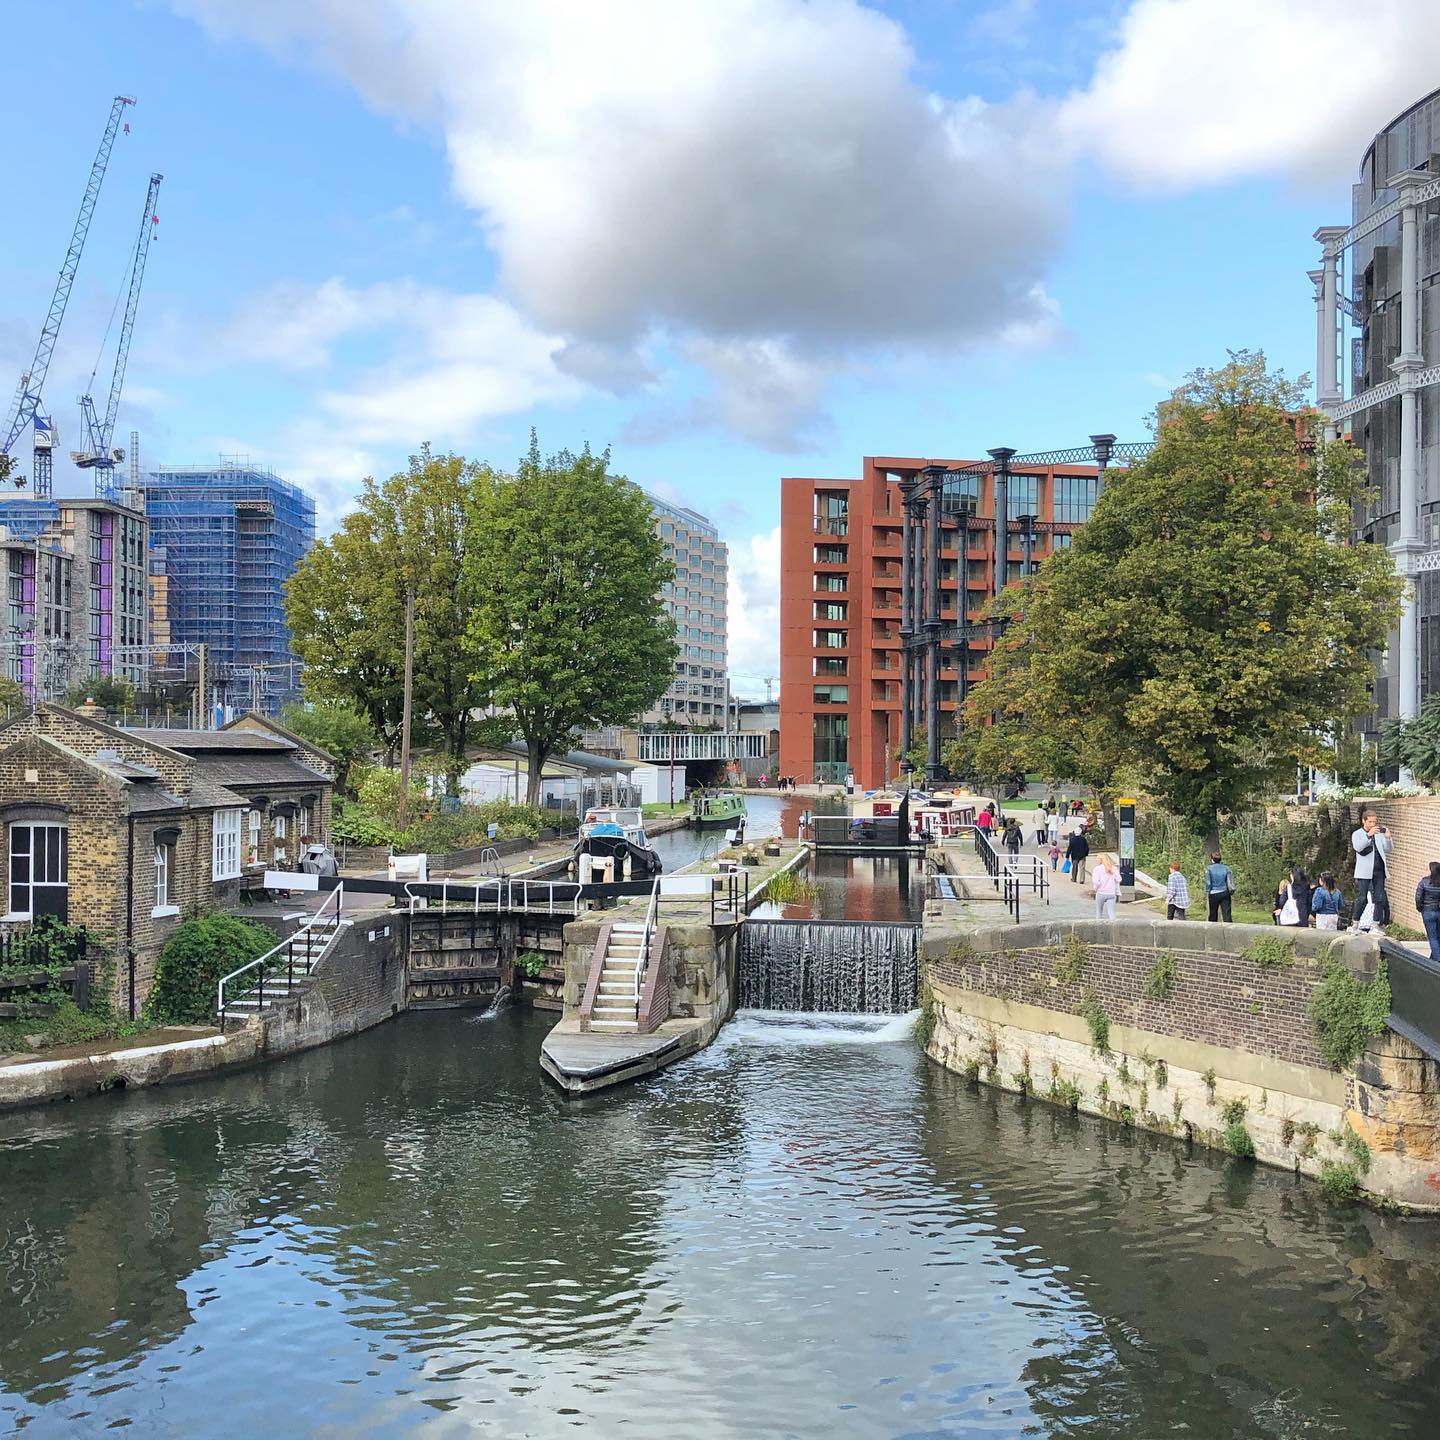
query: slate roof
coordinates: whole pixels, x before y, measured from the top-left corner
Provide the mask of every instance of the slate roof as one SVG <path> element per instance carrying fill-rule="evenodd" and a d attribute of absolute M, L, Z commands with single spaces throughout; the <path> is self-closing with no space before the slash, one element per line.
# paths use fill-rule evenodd
<path fill-rule="evenodd" d="M 170 749 L 186 754 L 217 751 L 241 751 L 267 753 L 289 753 L 298 748 L 294 743 L 279 736 L 248 731 L 223 730 L 219 731 L 153 728 L 145 727 L 128 732 Z"/>
<path fill-rule="evenodd" d="M 249 789 L 254 787 L 308 785 L 317 789 L 331 783 L 326 777 L 293 759 L 287 754 L 261 754 L 252 755 L 230 755 L 220 754 L 196 756 L 197 773 L 196 786 L 204 782 L 226 787 L 237 786 Z"/>
<path fill-rule="evenodd" d="M 137 814 L 161 813 L 169 811 L 184 811 L 192 807 L 192 803 L 163 790 L 147 785 L 130 784 L 125 791 L 130 813 Z"/>

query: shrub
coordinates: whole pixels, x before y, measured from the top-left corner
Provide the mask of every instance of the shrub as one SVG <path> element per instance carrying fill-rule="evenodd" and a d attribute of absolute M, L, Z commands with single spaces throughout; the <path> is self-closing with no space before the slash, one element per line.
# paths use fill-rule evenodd
<path fill-rule="evenodd" d="M 537 978 L 545 964 L 545 959 L 539 952 L 528 950 L 517 955 L 515 962 L 515 970 L 529 979 Z"/>
<path fill-rule="evenodd" d="M 1223 1140 L 1226 1151 L 1233 1156 L 1241 1158 L 1254 1158 L 1255 1150 L 1252 1138 L 1243 1123 L 1237 1121 L 1227 1125 L 1223 1133 Z"/>
<path fill-rule="evenodd" d="M 332 841 L 366 847 L 388 845 L 394 832 L 393 826 L 376 816 L 371 814 L 356 802 L 337 803 L 332 820 L 331 829 Z"/>
<path fill-rule="evenodd" d="M 913 1032 L 916 1040 L 922 1050 L 927 1049 L 933 1037 L 937 1021 L 936 1007 L 933 992 L 929 984 L 921 984 L 921 1013 Z"/>
<path fill-rule="evenodd" d="M 819 896 L 819 886 L 815 881 L 800 875 L 795 870 L 781 870 L 772 876 L 766 887 L 764 899 L 779 904 L 813 904 Z"/>
<path fill-rule="evenodd" d="M 1312 993 L 1309 1010 L 1319 1049 L 1329 1064 L 1337 1070 L 1346 1069 L 1359 1057 L 1368 1041 L 1381 1033 L 1390 1009 L 1391 997 L 1386 966 L 1382 959 L 1374 979 L 1367 984 L 1349 972 L 1342 964 L 1327 956 L 1322 979 Z"/>
<path fill-rule="evenodd" d="M 1049 1097 L 1053 1102 L 1066 1106 L 1072 1112 L 1077 1111 L 1083 1094 L 1079 1085 L 1072 1081 L 1057 1080 L 1053 1080 L 1050 1088 Z"/>
<path fill-rule="evenodd" d="M 1236 1098 L 1226 1102 L 1221 1108 L 1221 1116 L 1227 1125 L 1233 1125 L 1242 1124 L 1248 1108 L 1245 1100 Z"/>
<path fill-rule="evenodd" d="M 1251 960 L 1259 969 L 1287 968 L 1293 965 L 1295 960 L 1294 943 L 1292 938 L 1276 934 L 1258 937 L 1250 943 L 1242 953 L 1241 958 Z"/>
<path fill-rule="evenodd" d="M 1092 1046 L 1099 1054 L 1109 1054 L 1109 1018 L 1095 990 L 1086 988 L 1078 1012 L 1085 1020 L 1090 1031 Z"/>
<path fill-rule="evenodd" d="M 1063 945 L 1051 947 L 1051 954 L 1054 960 L 1053 970 L 1056 977 L 1062 984 L 1077 984 L 1081 982 L 1085 968 L 1090 958 L 1090 949 L 1087 944 L 1072 933 Z"/>
<path fill-rule="evenodd" d="M 1212 1105 L 1215 1100 L 1215 1092 L 1217 1077 L 1214 1067 L 1209 1067 L 1202 1075 L 1202 1081 L 1207 1088 L 1209 1101 Z"/>
<path fill-rule="evenodd" d="M 1353 1165 L 1327 1161 L 1322 1164 L 1318 1178 L 1322 1190 L 1328 1199 L 1336 1202 L 1352 1200 L 1358 1194 L 1360 1187 L 1360 1178 Z"/>
<path fill-rule="evenodd" d="M 1168 1000 L 1173 992 L 1178 980 L 1178 971 L 1174 957 L 1170 952 L 1159 952 L 1147 973 L 1143 986 L 1144 992 L 1149 998 L 1159 1001 Z"/>
<path fill-rule="evenodd" d="M 154 983 L 144 1009 L 145 1022 L 153 1025 L 206 1023 L 215 1016 L 217 984 L 221 978 L 274 947 L 277 937 L 265 927 L 227 915 L 213 914 L 184 921 L 168 939 L 159 954 Z"/>

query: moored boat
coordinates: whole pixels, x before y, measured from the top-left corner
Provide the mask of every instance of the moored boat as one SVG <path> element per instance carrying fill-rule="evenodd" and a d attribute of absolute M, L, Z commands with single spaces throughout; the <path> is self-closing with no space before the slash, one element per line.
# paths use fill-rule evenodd
<path fill-rule="evenodd" d="M 744 796 L 731 792 L 710 792 L 702 791 L 695 794 L 692 800 L 691 824 L 698 828 L 713 828 L 732 827 L 747 814 Z"/>

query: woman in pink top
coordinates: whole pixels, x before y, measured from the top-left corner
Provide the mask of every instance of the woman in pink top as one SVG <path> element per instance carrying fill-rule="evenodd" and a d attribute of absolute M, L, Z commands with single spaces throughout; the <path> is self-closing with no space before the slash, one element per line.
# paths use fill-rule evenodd
<path fill-rule="evenodd" d="M 1097 860 L 1093 872 L 1093 885 L 1095 897 L 1097 919 L 1115 919 L 1119 884 L 1119 872 L 1108 858 L 1102 854 Z"/>

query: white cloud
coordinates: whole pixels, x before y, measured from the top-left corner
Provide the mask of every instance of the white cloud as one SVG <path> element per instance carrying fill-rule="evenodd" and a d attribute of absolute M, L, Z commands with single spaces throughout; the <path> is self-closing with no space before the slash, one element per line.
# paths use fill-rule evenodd
<path fill-rule="evenodd" d="M 732 691 L 758 697 L 762 694 L 763 676 L 778 677 L 780 620 L 780 526 L 771 531 L 727 541 L 729 549 L 728 596 L 729 666 L 732 675 L 745 677 L 732 682 Z"/>
<path fill-rule="evenodd" d="M 714 391 L 679 423 L 721 425 L 781 449 L 801 441 L 817 422 L 829 377 L 853 358 L 900 348 L 983 344 L 1051 322 L 1040 285 L 1064 235 L 1066 201 L 1047 113 L 1028 101 L 1012 106 L 935 96 L 915 81 L 910 44 L 898 23 L 851 0 L 731 0 L 719 5 L 677 5 L 668 0 L 457 5 L 443 0 L 243 0 L 173 0 L 217 34 L 246 36 L 287 57 L 302 56 L 344 75 L 376 109 L 442 130 L 458 195 L 477 212 L 499 263 L 499 291 L 539 328 L 568 342 L 561 365 L 588 382 L 621 391 L 645 378 L 644 346 L 661 335 L 705 370 Z M 315 352 L 282 336 L 289 363 L 305 363 Z M 324 313 L 301 330 L 324 329 Z"/>
<path fill-rule="evenodd" d="M 1352 0 L 1134 0 L 1121 23 L 1117 46 L 1100 59 L 1091 83 L 1061 106 L 1060 123 L 1068 141 L 1140 187 L 1181 188 L 1264 174 L 1280 174 L 1303 181 L 1351 178 L 1372 135 L 1399 111 L 1440 83 L 1440 5 L 1434 0 L 1371 0 L 1357 7 Z"/>
<path fill-rule="evenodd" d="M 207 356 L 218 365 L 270 364 L 299 371 L 323 370 L 325 380 L 309 402 L 309 413 L 248 449 L 315 493 L 321 530 L 330 528 L 352 498 L 362 476 L 389 468 L 400 455 L 427 438 L 439 449 L 462 449 L 490 420 L 547 403 L 565 402 L 581 393 L 581 384 L 555 363 L 562 340 L 537 330 L 512 306 L 492 295 L 455 292 L 405 279 L 357 288 L 334 276 L 315 286 L 286 281 L 240 301 Z M 332 378 L 342 367 L 338 352 L 345 343 L 362 342 L 383 333 L 387 359 L 380 365 L 349 369 L 343 382 Z"/>

